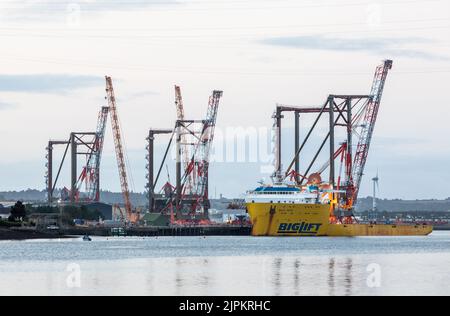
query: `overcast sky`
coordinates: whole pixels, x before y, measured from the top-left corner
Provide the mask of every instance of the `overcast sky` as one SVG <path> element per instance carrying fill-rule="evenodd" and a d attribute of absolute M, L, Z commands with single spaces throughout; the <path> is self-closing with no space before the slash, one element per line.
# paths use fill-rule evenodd
<path fill-rule="evenodd" d="M 226 134 L 227 128 L 239 127 L 270 131 L 275 104 L 310 105 L 322 104 L 329 93 L 369 94 L 374 68 L 384 59 L 394 59 L 394 66 L 387 83 L 361 192 L 363 196 L 371 194 L 371 179 L 379 169 L 381 198 L 446 198 L 450 196 L 450 166 L 448 85 L 450 81 L 450 2 L 446 0 L 344 0 L 340 1 L 322 0 L 206 0 L 102 1 L 88 0 L 16 1 L 0 0 L 0 190 L 17 190 L 29 188 L 44 189 L 45 148 L 49 139 L 67 139 L 70 131 L 95 130 L 98 109 L 104 104 L 104 74 L 113 77 L 135 191 L 145 191 L 145 140 L 149 127 L 171 128 L 175 117 L 173 84 L 182 86 L 187 118 L 204 118 L 209 94 L 215 89 L 224 90 L 218 121 L 219 133 Z M 233 198 L 256 186 L 268 162 L 259 161 L 212 163 L 211 195 L 222 193 Z M 102 168 L 102 188 L 116 191 L 120 189 L 109 125 Z M 292 156 L 290 133 L 286 133 L 285 165 Z M 61 184 L 68 186 L 69 167 L 65 167 Z M 260 144 L 271 138 L 259 132 Z M 292 120 L 286 120 L 286 132 L 292 125 Z M 160 150 L 165 140 L 162 136 Z"/>

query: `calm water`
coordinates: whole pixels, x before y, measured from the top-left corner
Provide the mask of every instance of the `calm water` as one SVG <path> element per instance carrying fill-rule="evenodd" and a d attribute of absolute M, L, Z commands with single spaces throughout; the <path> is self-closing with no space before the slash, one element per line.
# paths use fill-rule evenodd
<path fill-rule="evenodd" d="M 12 241 L 0 242 L 0 295 L 36 294 L 41 295 L 294 295 L 450 295 L 450 232 L 437 232 L 428 237 L 374 238 L 276 238 L 220 237 L 110 238 L 94 238 L 92 242 L 84 242 L 79 239 L 72 240 Z"/>

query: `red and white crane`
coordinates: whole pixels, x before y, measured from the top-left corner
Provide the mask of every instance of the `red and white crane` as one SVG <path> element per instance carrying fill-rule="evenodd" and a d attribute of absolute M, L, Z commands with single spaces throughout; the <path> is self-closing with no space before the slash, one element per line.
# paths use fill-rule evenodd
<path fill-rule="evenodd" d="M 133 215 L 127 176 L 127 169 L 125 161 L 125 152 L 124 152 L 122 136 L 116 104 L 116 100 L 115 96 L 111 77 L 106 76 L 106 88 L 107 98 L 111 120 L 113 136 L 115 146 L 116 158 L 118 166 L 119 175 L 121 186 L 122 193 L 124 201 L 127 220 L 132 223 L 135 223 L 137 220 Z"/>
<path fill-rule="evenodd" d="M 201 137 L 198 146 L 198 160 L 196 159 L 197 166 L 196 171 L 198 177 L 194 189 L 195 194 L 198 198 L 197 204 L 201 204 L 208 200 L 208 186 L 209 170 L 210 154 L 214 138 L 220 100 L 223 95 L 223 91 L 214 90 L 209 99 L 208 108 L 206 119 L 204 122 Z"/>
<path fill-rule="evenodd" d="M 98 118 L 97 127 L 92 147 L 88 156 L 86 167 L 85 165 L 78 180 L 77 189 L 77 197 L 79 197 L 80 190 L 83 183 L 86 183 L 86 192 L 87 196 L 83 200 L 90 201 L 94 201 L 98 202 L 100 199 L 100 166 L 103 149 L 104 139 L 106 129 L 107 119 L 109 111 L 109 107 L 102 107 L 99 113 Z"/>
<path fill-rule="evenodd" d="M 190 170 L 193 163 L 190 154 L 190 147 L 188 142 L 188 138 L 185 132 L 181 136 L 181 142 L 183 146 L 181 146 L 182 155 L 184 171 L 187 173 L 187 177 L 186 182 L 184 186 L 184 194 L 191 194 L 192 192 L 193 185 L 195 181 L 194 173 L 187 171 Z M 185 116 L 184 105 L 180 86 L 175 85 L 175 104 L 177 112 L 177 120 L 181 121 L 185 121 Z"/>
<path fill-rule="evenodd" d="M 365 109 L 364 118 L 361 125 L 359 125 L 361 129 L 359 132 L 359 140 L 354 158 L 352 175 L 354 188 L 353 195 L 353 204 L 356 204 L 361 183 L 372 139 L 375 126 L 386 81 L 388 73 L 392 68 L 393 64 L 393 60 L 386 60 L 383 64 L 377 67 L 374 77 L 372 88 L 370 93 L 371 97 Z"/>
<path fill-rule="evenodd" d="M 209 99 L 206 119 L 202 120 L 201 126 L 199 131 L 189 131 L 196 139 L 192 151 L 190 161 L 181 178 L 180 188 L 173 188 L 177 196 L 181 194 L 177 200 L 188 198 L 192 201 L 191 212 L 196 212 L 201 209 L 205 210 L 209 208 L 208 200 L 208 188 L 209 170 L 210 154 L 214 138 L 216 124 L 220 99 L 224 93 L 215 89 Z M 189 193 L 185 188 L 189 178 L 192 177 L 191 189 Z"/>
<path fill-rule="evenodd" d="M 176 139 L 176 153 L 177 157 L 176 170 L 176 185 L 172 186 L 169 182 L 163 187 L 164 195 L 164 203 L 159 203 L 163 206 L 160 208 L 161 212 L 181 212 L 184 210 L 189 210 L 192 216 L 203 210 L 205 212 L 209 209 L 208 188 L 209 169 L 210 155 L 215 133 L 219 105 L 223 92 L 215 89 L 209 99 L 206 118 L 201 120 L 186 120 L 184 114 L 183 101 L 181 95 L 181 90 L 177 85 L 175 87 L 177 114 L 178 120 L 167 148 L 155 181 L 151 181 L 148 185 L 150 189 L 155 186 L 163 169 L 170 148 L 174 139 Z M 152 153 L 148 155 L 150 161 L 151 157 Z M 152 136 L 147 139 L 152 140 Z M 153 203 L 149 201 L 149 206 Z"/>

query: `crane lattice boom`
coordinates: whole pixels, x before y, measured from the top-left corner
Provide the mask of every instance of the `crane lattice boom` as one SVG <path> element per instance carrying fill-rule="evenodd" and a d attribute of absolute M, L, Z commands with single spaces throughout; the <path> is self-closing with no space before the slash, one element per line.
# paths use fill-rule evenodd
<path fill-rule="evenodd" d="M 202 133 L 199 145 L 199 158 L 197 172 L 198 176 L 198 180 L 196 184 L 196 195 L 204 200 L 208 200 L 208 178 L 210 154 L 211 147 L 213 142 L 216 124 L 219 105 L 223 92 L 215 90 L 209 100 L 207 115 L 206 119 L 203 126 Z"/>
<path fill-rule="evenodd" d="M 191 161 L 190 157 L 189 146 L 187 146 L 188 142 L 186 133 L 181 134 L 181 141 L 184 145 L 181 147 L 184 170 L 186 173 L 190 168 Z M 175 102 L 177 113 L 177 118 L 180 122 L 185 120 L 185 114 L 183 101 L 181 92 L 181 88 L 179 86 L 175 86 Z M 193 173 L 188 173 L 185 186 L 184 185 L 185 194 L 191 194 L 192 188 L 194 184 L 195 180 Z"/>
<path fill-rule="evenodd" d="M 87 159 L 86 165 L 83 169 L 77 183 L 77 192 L 76 197 L 79 198 L 79 193 L 83 184 L 86 183 L 86 191 L 87 195 L 84 200 L 91 201 L 100 201 L 100 188 L 99 184 L 100 180 L 100 169 L 101 157 L 103 150 L 104 139 L 109 109 L 108 107 L 102 107 L 99 113 L 96 132 Z"/>
<path fill-rule="evenodd" d="M 389 70 L 392 69 L 393 61 L 391 60 L 386 60 L 383 64 L 377 67 L 371 92 L 372 97 L 369 101 L 366 108 L 363 122 L 362 123 L 362 128 L 354 159 L 354 167 L 352 175 L 354 185 L 353 202 L 356 203 L 366 163 L 373 134 L 378 114 L 382 96 L 385 84 Z"/>
<path fill-rule="evenodd" d="M 88 197 L 90 200 L 99 201 L 100 197 L 99 187 L 100 175 L 100 169 L 101 157 L 103 150 L 104 138 L 106 129 L 107 119 L 109 112 L 109 108 L 103 106 L 99 114 L 98 119 L 94 149 L 92 157 L 89 161 L 87 168 L 87 174 L 90 174 L 91 179 L 88 186 Z"/>
<path fill-rule="evenodd" d="M 106 90 L 108 103 L 109 107 L 109 111 L 111 116 L 111 121 L 117 161 L 122 192 L 124 200 L 127 217 L 128 221 L 134 222 L 132 214 L 132 208 L 130 199 L 130 195 L 128 183 L 127 172 L 125 161 L 124 149 L 123 149 L 121 132 L 117 110 L 115 96 L 111 77 L 106 76 Z"/>

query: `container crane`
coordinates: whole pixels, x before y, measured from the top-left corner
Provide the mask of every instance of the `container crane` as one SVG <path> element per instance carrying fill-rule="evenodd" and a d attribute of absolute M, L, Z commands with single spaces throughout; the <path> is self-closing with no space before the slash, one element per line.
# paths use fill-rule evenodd
<path fill-rule="evenodd" d="M 375 74 L 371 92 L 371 98 L 366 107 L 363 121 L 361 127 L 360 135 L 354 159 L 352 176 L 354 185 L 352 201 L 354 206 L 356 203 L 361 183 L 370 147 L 377 118 L 385 84 L 389 70 L 391 70 L 393 65 L 393 60 L 386 60 L 383 64 L 377 67 Z"/>
<path fill-rule="evenodd" d="M 209 98 L 207 114 L 205 119 L 201 120 L 178 120 L 173 131 L 162 162 L 159 169 L 155 182 L 151 181 L 148 186 L 153 189 L 159 178 L 172 143 L 175 138 L 177 148 L 176 151 L 177 158 L 176 171 L 176 186 L 173 186 L 168 183 L 164 186 L 165 200 L 162 212 L 175 211 L 178 215 L 184 208 L 189 207 L 191 215 L 195 215 L 198 211 L 202 210 L 206 213 L 209 208 L 208 189 L 208 180 L 210 153 L 213 141 L 218 112 L 219 105 L 223 92 L 215 90 Z M 182 145 L 191 147 L 188 159 L 189 163 L 185 167 L 184 173 L 182 166 Z M 184 115 L 180 115 L 182 107 L 180 102 L 181 98 L 180 90 L 176 88 L 176 100 L 178 118 L 184 117 Z M 187 142 L 183 141 L 182 135 L 189 135 L 193 138 Z M 149 165 L 153 166 L 153 154 L 149 152 Z M 191 189 L 187 190 L 187 184 L 190 177 L 192 178 Z M 152 148 L 153 137 L 149 137 L 149 148 Z M 164 133 L 169 133 L 172 131 L 164 131 Z M 153 180 L 153 175 L 148 178 Z M 149 201 L 149 205 L 154 204 Z"/>
<path fill-rule="evenodd" d="M 106 88 L 107 98 L 111 120 L 117 162 L 122 193 L 123 195 L 127 220 L 134 224 L 137 220 L 133 215 L 127 176 L 127 171 L 125 162 L 125 158 L 123 146 L 122 135 L 120 127 L 117 109 L 115 96 L 111 77 L 106 76 Z"/>

